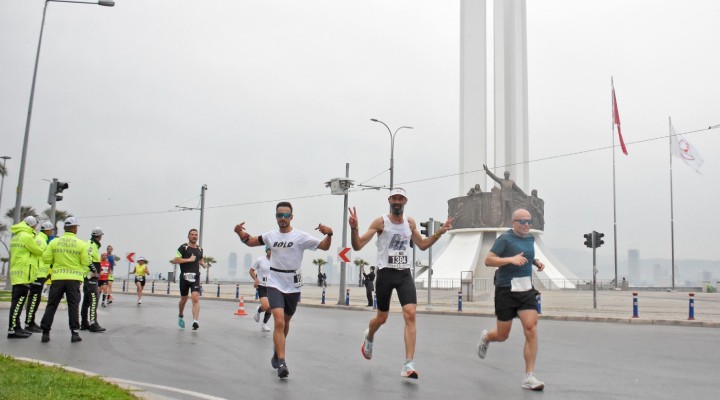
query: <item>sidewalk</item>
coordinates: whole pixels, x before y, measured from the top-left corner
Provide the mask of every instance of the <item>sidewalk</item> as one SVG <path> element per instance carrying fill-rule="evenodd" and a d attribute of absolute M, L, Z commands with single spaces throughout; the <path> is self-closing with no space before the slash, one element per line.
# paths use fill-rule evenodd
<path fill-rule="evenodd" d="M 593 308 L 593 292 L 589 290 L 549 290 L 541 293 L 541 319 L 646 324 L 673 325 L 720 328 L 720 293 L 694 293 L 694 320 L 689 320 L 689 294 L 685 292 L 662 292 L 642 291 L 638 292 L 638 318 L 633 318 L 633 291 L 598 290 L 596 300 L 597 308 Z M 462 311 L 458 311 L 458 294 L 457 290 L 433 289 L 431 293 L 431 303 L 429 307 L 427 289 L 418 289 L 418 313 L 424 313 L 494 317 L 494 307 L 493 292 L 487 291 L 474 293 L 473 301 L 462 301 Z M 367 303 L 365 288 L 353 284 L 346 287 L 350 292 L 350 306 L 345 306 L 345 294 L 338 305 L 339 286 L 335 285 L 327 287 L 325 293 L 325 304 L 321 304 L 322 288 L 307 284 L 302 289 L 302 306 L 343 308 L 356 311 L 371 311 L 371 307 L 364 307 Z M 248 284 L 235 285 L 229 284 L 221 284 L 218 298 L 218 284 L 204 284 L 203 300 L 214 300 L 237 301 L 236 292 L 249 304 L 256 304 L 254 288 Z M 151 283 L 145 287 L 144 295 L 169 295 L 167 281 L 156 281 L 154 294 Z M 401 308 L 394 293 L 390 312 L 400 312 Z M 177 284 L 170 284 L 170 296 L 179 296 Z M 115 292 L 119 294 L 122 287 L 122 281 L 116 281 Z M 245 306 L 249 314 L 255 307 Z M 125 293 L 134 294 L 134 286 Z"/>

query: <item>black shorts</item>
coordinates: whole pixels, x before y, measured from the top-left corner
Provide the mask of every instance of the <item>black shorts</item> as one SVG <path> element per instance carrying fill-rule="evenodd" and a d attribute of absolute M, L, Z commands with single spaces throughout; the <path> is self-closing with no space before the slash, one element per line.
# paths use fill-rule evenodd
<path fill-rule="evenodd" d="M 268 287 L 259 285 L 257 288 L 258 297 L 261 298 L 268 297 L 267 292 L 267 288 Z"/>
<path fill-rule="evenodd" d="M 142 288 L 143 286 L 144 288 L 146 281 L 144 277 L 136 277 L 135 280 L 136 285 L 138 283 L 140 283 Z"/>
<path fill-rule="evenodd" d="M 298 304 L 300 300 L 300 292 L 290 293 L 284 293 L 273 287 L 267 287 L 267 296 L 269 301 L 270 309 L 283 308 L 285 315 L 290 316 L 294 315 Z"/>
<path fill-rule="evenodd" d="M 108 280 L 98 280 L 98 285 L 99 287 L 108 285 Z"/>
<path fill-rule="evenodd" d="M 377 306 L 379 311 L 385 312 L 389 311 L 390 303 L 393 289 L 395 289 L 399 300 L 402 306 L 409 304 L 417 304 L 416 288 L 409 268 L 405 269 L 382 268 L 377 272 L 376 288 Z"/>
<path fill-rule="evenodd" d="M 200 292 L 200 273 L 181 273 L 180 278 L 179 287 L 180 291 L 180 295 L 184 297 L 188 295 L 189 292 Z M 190 280 L 186 280 L 187 274 L 194 275 L 194 278 Z"/>
<path fill-rule="evenodd" d="M 537 301 L 536 297 L 538 293 L 534 288 L 523 292 L 512 292 L 510 287 L 495 287 L 495 313 L 499 321 L 510 321 L 515 318 L 520 310 L 537 310 Z"/>

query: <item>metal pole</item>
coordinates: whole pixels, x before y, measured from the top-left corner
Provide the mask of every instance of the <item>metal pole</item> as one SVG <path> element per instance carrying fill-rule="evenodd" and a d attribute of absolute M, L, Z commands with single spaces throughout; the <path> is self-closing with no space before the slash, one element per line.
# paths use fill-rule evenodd
<path fill-rule="evenodd" d="M 432 273 L 432 244 L 428 249 L 428 264 L 427 275 L 428 279 L 427 298 L 428 296 L 427 305 L 427 309 L 431 309 L 432 305 L 431 300 Z M 433 218 L 429 218 L 428 227 L 427 226 L 428 237 L 431 237 L 434 233 L 434 225 Z"/>
<path fill-rule="evenodd" d="M 57 186 L 58 180 L 57 178 L 53 178 L 53 182 L 52 182 L 50 191 L 51 207 L 51 213 L 50 217 L 53 227 L 57 232 L 56 227 L 56 204 L 57 198 L 55 194 L 57 190 Z"/>
<path fill-rule="evenodd" d="M 346 262 L 341 262 L 340 267 L 341 268 L 340 275 L 340 280 L 338 301 L 337 305 L 341 305 L 345 304 L 343 297 L 345 293 L 346 281 Z M 348 214 L 348 194 L 346 193 L 344 194 L 343 217 L 343 223 L 342 244 L 343 250 L 347 245 L 347 238 Z M 346 178 L 349 178 L 349 172 L 350 164 L 346 162 Z"/>
<path fill-rule="evenodd" d="M 617 229 L 616 206 L 616 179 L 615 156 L 615 147 L 614 132 L 615 122 L 614 111 L 616 106 L 614 96 L 611 100 L 612 108 L 612 113 L 613 115 L 611 119 L 612 121 L 612 153 L 613 175 L 613 229 L 614 235 L 613 239 L 614 247 L 614 264 L 615 284 L 615 288 L 617 288 L 618 275 L 617 270 L 618 266 L 617 257 Z M 614 93 L 614 84 L 611 76 L 611 83 L 612 89 L 611 93 L 615 94 Z M 594 241 L 594 235 L 593 238 Z"/>
<path fill-rule="evenodd" d="M 593 231 L 591 236 L 593 251 L 593 308 L 596 309 L 597 307 L 596 284 L 596 275 L 597 271 L 596 264 L 596 238 L 597 232 Z"/>
<path fill-rule="evenodd" d="M 205 193 L 208 185 L 204 184 L 201 189 L 201 197 L 200 218 L 199 231 L 198 246 L 202 248 L 203 230 L 204 215 L 205 199 Z M 206 268 L 206 283 L 209 283 L 209 268 Z"/>
<path fill-rule="evenodd" d="M 669 119 L 669 144 L 670 152 L 669 156 L 670 162 L 669 166 L 670 182 L 670 207 L 671 239 L 671 260 L 672 282 L 672 289 L 675 290 L 675 264 L 674 231 L 674 216 L 673 193 L 673 185 L 672 162 L 673 145 L 672 140 L 672 124 L 670 116 Z"/>

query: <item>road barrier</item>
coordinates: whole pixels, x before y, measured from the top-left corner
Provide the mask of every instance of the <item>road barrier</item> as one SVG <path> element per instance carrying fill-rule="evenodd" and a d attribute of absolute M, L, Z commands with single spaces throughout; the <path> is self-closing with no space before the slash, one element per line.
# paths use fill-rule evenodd
<path fill-rule="evenodd" d="M 346 292 L 345 305 L 348 306 L 350 305 L 350 289 L 346 289 Z"/>
<path fill-rule="evenodd" d="M 633 314 L 632 318 L 639 318 L 638 301 L 638 294 L 637 292 L 633 292 Z"/>
<path fill-rule="evenodd" d="M 689 293 L 689 315 L 688 320 L 695 320 L 695 316 L 694 318 L 695 312 L 694 305 L 695 301 L 694 297 L 694 293 L 690 292 L 692 293 Z"/>
<path fill-rule="evenodd" d="M 321 304 L 325 304 L 325 297 L 326 291 L 324 286 L 322 290 L 321 300 Z"/>
<path fill-rule="evenodd" d="M 457 311 L 462 311 L 462 292 L 460 289 L 458 292 L 458 306 Z"/>
<path fill-rule="evenodd" d="M 540 316 L 542 313 L 542 305 L 541 307 L 542 301 L 541 296 L 541 292 L 538 291 L 537 296 L 536 294 L 537 308 L 537 312 Z"/>
<path fill-rule="evenodd" d="M 245 311 L 245 305 L 243 297 L 241 295 L 239 302 L 237 311 L 233 314 L 235 315 L 242 316 L 247 315 Z"/>

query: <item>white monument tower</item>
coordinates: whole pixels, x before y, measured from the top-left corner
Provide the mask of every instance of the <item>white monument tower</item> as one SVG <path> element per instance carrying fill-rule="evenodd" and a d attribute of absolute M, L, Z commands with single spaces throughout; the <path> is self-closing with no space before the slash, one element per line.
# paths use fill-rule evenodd
<path fill-rule="evenodd" d="M 494 0 L 492 4 L 492 59 L 487 48 L 488 14 L 486 0 L 461 0 L 460 101 L 460 165 L 459 196 L 463 196 L 478 182 L 486 192 L 495 184 L 483 172 L 483 163 L 501 177 L 508 170 L 517 186 L 526 193 L 530 194 L 529 171 L 528 108 L 526 6 L 526 0 Z M 498 235 L 506 231 L 507 227 L 457 229 L 450 231 L 450 241 L 433 265 L 433 278 L 459 279 L 461 275 L 485 279 L 483 287 L 476 287 L 475 290 L 490 290 L 495 269 L 484 266 L 484 259 Z M 575 288 L 574 283 L 567 278 L 573 276 L 559 261 L 554 259 L 546 248 L 541 238 L 542 231 L 530 230 L 536 238 L 535 255 L 547 265 L 542 273 L 534 273 L 542 281 L 535 284 L 540 287 Z M 492 102 L 488 104 L 488 82 L 492 82 Z M 488 79 L 488 65 L 491 69 L 492 79 Z"/>

